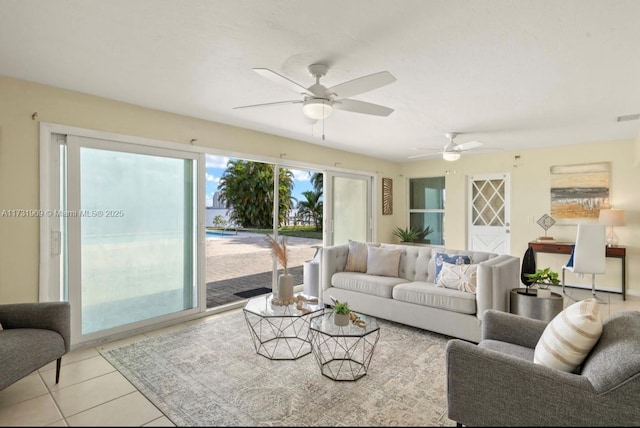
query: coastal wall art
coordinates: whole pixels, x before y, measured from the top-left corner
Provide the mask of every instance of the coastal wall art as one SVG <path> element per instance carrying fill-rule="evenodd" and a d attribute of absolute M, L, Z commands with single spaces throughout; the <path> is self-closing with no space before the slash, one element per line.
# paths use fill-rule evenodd
<path fill-rule="evenodd" d="M 551 216 L 560 224 L 576 224 L 582 221 L 597 221 L 600 209 L 609 208 L 609 186 L 610 166 L 610 162 L 552 166 L 550 172 Z"/>
<path fill-rule="evenodd" d="M 382 178 L 382 215 L 389 215 L 393 214 L 393 183 L 391 178 Z"/>

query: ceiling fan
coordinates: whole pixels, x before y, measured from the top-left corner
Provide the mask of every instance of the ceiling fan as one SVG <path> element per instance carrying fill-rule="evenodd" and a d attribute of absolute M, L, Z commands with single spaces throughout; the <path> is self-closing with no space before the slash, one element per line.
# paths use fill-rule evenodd
<path fill-rule="evenodd" d="M 432 149 L 425 149 L 428 150 L 433 150 L 438 152 L 436 153 L 442 153 L 443 160 L 454 161 L 458 160 L 463 152 L 479 148 L 484 144 L 477 141 L 471 141 L 466 143 L 456 144 L 453 140 L 459 134 L 454 132 L 450 132 L 445 134 L 449 141 L 442 150 Z M 432 156 L 434 154 L 429 153 L 410 156 L 407 158 L 415 158 L 428 156 Z M 424 150 L 423 148 L 418 150 Z"/>
<path fill-rule="evenodd" d="M 274 102 L 234 107 L 236 109 L 273 106 L 285 104 L 302 104 L 303 115 L 314 120 L 325 119 L 331 115 L 334 109 L 379 116 L 387 116 L 395 110 L 384 106 L 348 98 L 387 85 L 396 81 L 395 77 L 386 71 L 380 72 L 348 81 L 328 88 L 320 83 L 320 79 L 326 75 L 329 67 L 324 64 L 313 64 L 307 67 L 309 73 L 315 78 L 316 82 L 307 88 L 296 82 L 267 68 L 252 68 L 255 72 L 268 79 L 291 89 L 303 96 L 302 99 Z"/>

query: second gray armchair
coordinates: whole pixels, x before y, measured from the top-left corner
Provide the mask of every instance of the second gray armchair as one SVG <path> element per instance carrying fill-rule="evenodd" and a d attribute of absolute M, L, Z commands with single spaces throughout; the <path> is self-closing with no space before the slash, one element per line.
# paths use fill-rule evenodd
<path fill-rule="evenodd" d="M 478 345 L 456 339 L 449 340 L 446 347 L 448 417 L 460 425 L 497 426 L 621 426 L 640 425 L 640 317 L 640 311 L 621 312 L 611 316 L 603 322 L 603 329 L 599 340 L 578 369 L 570 373 L 533 363 L 535 347 L 546 326 L 544 322 L 494 310 L 487 310 L 482 326 L 482 339 Z"/>

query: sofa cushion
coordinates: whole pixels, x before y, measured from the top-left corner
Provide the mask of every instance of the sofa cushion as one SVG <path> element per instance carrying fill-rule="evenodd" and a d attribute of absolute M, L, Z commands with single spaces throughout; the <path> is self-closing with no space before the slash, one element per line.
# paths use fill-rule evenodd
<path fill-rule="evenodd" d="M 398 277 L 398 273 L 399 263 L 402 251 L 399 249 L 386 249 L 384 248 L 368 247 L 367 269 L 366 273 L 372 275 L 378 275 L 392 277 Z"/>
<path fill-rule="evenodd" d="M 476 300 L 474 294 L 446 288 L 437 287 L 433 284 L 424 282 L 410 282 L 396 285 L 392 291 L 392 295 L 395 300 L 443 309 L 465 314 L 476 314 Z"/>
<path fill-rule="evenodd" d="M 367 243 L 349 240 L 348 246 L 349 246 L 346 265 L 344 270 L 347 272 L 358 272 L 365 273 L 367 269 L 368 248 L 371 246 L 378 246 L 381 244 L 375 243 Z"/>
<path fill-rule="evenodd" d="M 599 310 L 599 303 L 594 297 L 572 304 L 551 320 L 545 329 L 535 348 L 534 363 L 568 372 L 575 370 L 580 365 L 599 339 L 602 332 L 602 322 Z"/>
<path fill-rule="evenodd" d="M 444 262 L 442 265 L 442 269 L 435 285 L 439 287 L 449 288 L 475 294 L 476 293 L 477 279 L 477 271 L 478 265 L 474 264 L 453 264 Z"/>
<path fill-rule="evenodd" d="M 368 275 L 363 273 L 347 272 L 338 272 L 333 275 L 331 280 L 332 286 L 342 289 L 354 291 L 386 298 L 392 298 L 392 289 L 398 284 L 408 281 L 403 278 L 388 277 L 382 276 Z"/>
<path fill-rule="evenodd" d="M 444 263 L 457 264 L 471 264 L 471 256 L 467 255 L 459 254 L 454 254 L 452 255 L 441 252 L 434 253 L 435 273 L 435 279 L 434 283 L 438 283 L 437 282 Z"/>

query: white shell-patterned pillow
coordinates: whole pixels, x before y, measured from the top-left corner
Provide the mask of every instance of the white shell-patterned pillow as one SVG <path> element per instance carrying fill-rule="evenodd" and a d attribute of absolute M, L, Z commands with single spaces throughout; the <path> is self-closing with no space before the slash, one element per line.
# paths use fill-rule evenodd
<path fill-rule="evenodd" d="M 477 279 L 477 264 L 454 264 L 444 262 L 435 285 L 439 287 L 449 288 L 475 294 L 476 293 Z"/>

